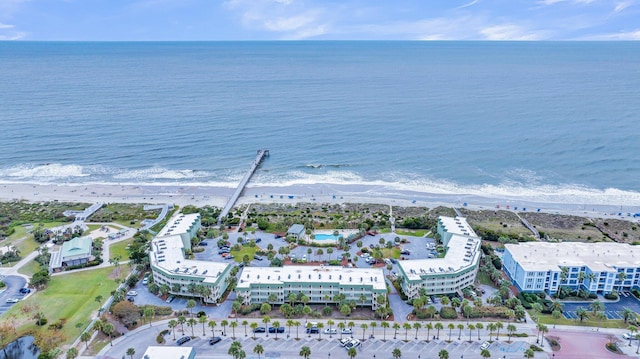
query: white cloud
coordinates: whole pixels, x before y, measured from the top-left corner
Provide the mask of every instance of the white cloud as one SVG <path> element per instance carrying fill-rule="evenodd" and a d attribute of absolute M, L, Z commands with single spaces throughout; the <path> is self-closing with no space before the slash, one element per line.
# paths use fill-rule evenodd
<path fill-rule="evenodd" d="M 625 41 L 640 41 L 640 29 L 638 29 L 631 31 L 614 33 L 602 34 L 591 36 L 583 39 L 585 40 L 602 40 Z"/>
<path fill-rule="evenodd" d="M 3 29 L 9 29 L 14 27 L 13 25 L 5 24 L 4 24 L 0 22 L 0 30 Z"/>
<path fill-rule="evenodd" d="M 596 2 L 596 0 L 541 0 L 540 3 L 544 5 L 553 5 L 559 3 L 568 2 L 566 3 L 583 4 L 590 4 Z"/>
<path fill-rule="evenodd" d="M 625 0 L 627 1 L 622 1 L 616 4 L 616 5 L 613 12 L 618 13 L 622 11 L 635 3 L 631 0 Z"/>
<path fill-rule="evenodd" d="M 487 40 L 510 40 L 525 41 L 540 40 L 541 36 L 538 34 L 530 31 L 520 26 L 512 24 L 506 24 L 504 25 L 498 25 L 486 27 L 481 29 L 480 32 L 485 38 Z"/>
<path fill-rule="evenodd" d="M 455 9 L 461 9 L 469 7 L 475 5 L 480 0 L 473 0 L 470 2 L 459 6 Z"/>

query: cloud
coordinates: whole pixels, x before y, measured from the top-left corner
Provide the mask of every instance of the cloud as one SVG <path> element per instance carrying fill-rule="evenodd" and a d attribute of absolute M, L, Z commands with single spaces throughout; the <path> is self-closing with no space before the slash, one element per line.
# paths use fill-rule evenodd
<path fill-rule="evenodd" d="M 559 3 L 564 3 L 583 4 L 590 4 L 595 2 L 597 0 L 541 0 L 540 3 L 544 5 L 553 5 Z"/>
<path fill-rule="evenodd" d="M 627 1 L 624 1 L 617 3 L 614 9 L 614 13 L 618 13 L 622 11 L 632 5 L 634 5 L 634 1 L 630 0 L 625 0 Z"/>
<path fill-rule="evenodd" d="M 7 24 L 0 22 L 0 41 L 19 40 L 25 38 L 27 35 L 27 33 L 22 31 L 18 31 L 14 29 L 14 25 L 8 24 Z"/>
<path fill-rule="evenodd" d="M 455 9 L 461 9 L 469 7 L 475 5 L 480 0 L 473 0 L 470 2 L 459 6 Z"/>
<path fill-rule="evenodd" d="M 505 24 L 503 25 L 499 25 L 491 26 L 480 29 L 480 33 L 484 36 L 486 40 L 500 40 L 523 41 L 527 41 L 540 40 L 542 35 L 530 31 L 520 26 L 512 24 Z"/>
<path fill-rule="evenodd" d="M 584 40 L 613 41 L 636 41 L 640 40 L 640 29 L 636 29 L 631 31 L 623 32 L 602 34 L 591 36 L 584 38 Z"/>
<path fill-rule="evenodd" d="M 0 30 L 5 29 L 10 29 L 14 27 L 13 25 L 5 24 L 4 24 L 0 22 Z"/>

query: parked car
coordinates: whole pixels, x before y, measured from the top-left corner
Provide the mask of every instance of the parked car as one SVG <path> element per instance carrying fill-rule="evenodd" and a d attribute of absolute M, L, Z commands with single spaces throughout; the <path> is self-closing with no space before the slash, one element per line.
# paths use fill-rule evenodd
<path fill-rule="evenodd" d="M 128 297 L 129 296 L 137 296 L 138 292 L 137 294 L 137 291 L 133 290 L 131 290 L 126 293 Z"/>
<path fill-rule="evenodd" d="M 252 257 L 256 260 L 261 261 L 264 259 L 262 257 L 258 255 L 254 255 L 254 257 Z"/>
<path fill-rule="evenodd" d="M 32 291 L 28 288 L 22 288 L 18 291 L 22 294 L 27 294 L 31 292 Z"/>
<path fill-rule="evenodd" d="M 491 343 L 487 341 L 485 341 L 480 347 L 481 350 L 483 350 L 487 349 L 490 345 Z"/>
<path fill-rule="evenodd" d="M 228 249 L 220 249 L 218 252 L 219 255 L 224 255 L 226 253 L 230 253 L 230 250 Z"/>
<path fill-rule="evenodd" d="M 283 327 L 269 327 L 268 330 L 269 333 L 283 333 L 285 332 L 285 328 Z"/>
<path fill-rule="evenodd" d="M 352 334 L 352 330 L 349 328 L 345 328 L 341 330 L 341 333 L 344 334 Z"/>
<path fill-rule="evenodd" d="M 369 246 L 372 250 L 375 246 L 374 244 L 370 244 Z"/>
<path fill-rule="evenodd" d="M 200 246 L 208 246 L 208 243 L 203 241 L 204 242 L 200 242 Z"/>
<path fill-rule="evenodd" d="M 408 250 L 402 250 L 401 253 L 403 255 L 410 255 L 410 251 Z"/>
<path fill-rule="evenodd" d="M 334 328 L 326 328 L 323 333 L 326 334 L 337 334 L 337 330 Z"/>
<path fill-rule="evenodd" d="M 190 337 L 186 336 L 184 336 L 177 340 L 177 344 L 180 345 L 182 345 L 190 341 L 191 339 Z"/>
<path fill-rule="evenodd" d="M 343 347 L 347 345 L 352 339 L 349 337 L 345 337 L 340 340 L 341 347 L 342 345 Z"/>
<path fill-rule="evenodd" d="M 135 300 L 134 297 L 127 297 L 127 301 L 131 302 L 132 304 Z"/>
<path fill-rule="evenodd" d="M 147 280 L 149 279 L 145 277 L 142 281 L 142 283 L 143 285 L 147 285 L 149 280 Z"/>
<path fill-rule="evenodd" d="M 222 342 L 222 338 L 220 337 L 214 337 L 210 339 L 209 340 L 209 345 L 213 345 L 220 342 L 221 340 Z"/>
<path fill-rule="evenodd" d="M 635 335 L 633 333 L 629 332 L 622 335 L 622 337 L 626 340 L 635 340 L 637 339 Z"/>
<path fill-rule="evenodd" d="M 229 256 L 225 256 L 224 259 L 229 260 L 234 258 L 234 256 L 232 255 L 227 255 Z"/>
<path fill-rule="evenodd" d="M 357 339 L 352 339 L 350 342 L 345 345 L 345 347 L 347 350 L 351 348 L 354 348 L 360 345 L 360 341 Z"/>
<path fill-rule="evenodd" d="M 257 243 L 259 243 L 263 240 L 261 238 L 257 238 L 255 241 Z"/>
<path fill-rule="evenodd" d="M 6 300 L 6 303 L 17 303 L 21 300 L 18 298 L 10 298 Z"/>
<path fill-rule="evenodd" d="M 314 327 L 310 328 L 307 328 L 306 331 L 307 334 L 317 334 L 319 333 L 319 329 Z"/>
<path fill-rule="evenodd" d="M 397 264 L 398 262 L 396 259 L 392 258 L 390 259 L 393 264 Z"/>
<path fill-rule="evenodd" d="M 266 331 L 265 327 L 258 327 L 253 330 L 254 333 L 262 333 L 266 332 Z"/>
<path fill-rule="evenodd" d="M 166 303 L 171 303 L 175 298 L 174 296 L 170 296 L 166 299 Z"/>

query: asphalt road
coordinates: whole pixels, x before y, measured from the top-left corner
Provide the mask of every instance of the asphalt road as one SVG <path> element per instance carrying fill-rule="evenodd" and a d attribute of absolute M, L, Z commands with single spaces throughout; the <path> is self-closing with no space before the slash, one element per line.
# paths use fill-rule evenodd
<path fill-rule="evenodd" d="M 25 296 L 19 292 L 20 288 L 24 288 L 26 281 L 22 276 L 5 276 L 3 280 L 7 286 L 5 290 L 0 293 L 0 315 L 4 314 L 14 303 L 6 303 L 7 299 L 14 298 L 22 299 Z"/>

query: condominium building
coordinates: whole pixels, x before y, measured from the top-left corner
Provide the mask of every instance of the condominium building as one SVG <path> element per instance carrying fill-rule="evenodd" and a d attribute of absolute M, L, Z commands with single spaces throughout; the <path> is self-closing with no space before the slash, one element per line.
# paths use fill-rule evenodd
<path fill-rule="evenodd" d="M 370 268 L 348 268 L 328 266 L 287 266 L 283 267 L 270 267 L 266 268 L 248 267 L 244 268 L 236 288 L 237 296 L 243 298 L 244 304 L 262 303 L 267 302 L 278 304 L 282 304 L 288 301 L 289 294 L 295 294 L 302 293 L 309 298 L 309 303 L 336 303 L 334 299 L 336 294 L 342 294 L 346 300 L 354 300 L 358 305 L 369 306 L 374 310 L 378 308 L 377 296 L 387 294 L 384 275 L 382 269 Z M 275 293 L 275 301 L 270 301 L 269 297 Z"/>
<path fill-rule="evenodd" d="M 437 230 L 446 251 L 444 257 L 436 258 L 409 260 L 403 260 L 399 262 L 399 277 L 404 294 L 411 299 L 418 297 L 420 293 L 420 289 L 424 289 L 427 295 L 438 295 L 459 292 L 464 288 L 474 283 L 477 273 L 481 253 L 480 248 L 481 240 L 469 225 L 464 217 L 439 217 L 438 221 Z"/>
<path fill-rule="evenodd" d="M 565 242 L 560 243 L 538 242 L 527 242 L 516 244 L 507 244 L 503 260 L 503 266 L 515 285 L 522 291 L 556 293 L 562 285 L 575 289 L 583 289 L 593 293 L 605 294 L 617 290 L 627 291 L 640 286 L 640 246 L 618 243 L 587 243 Z"/>
<path fill-rule="evenodd" d="M 170 287 L 169 293 L 176 295 L 199 298 L 208 303 L 214 303 L 218 302 L 228 286 L 227 279 L 230 272 L 231 265 L 222 263 L 189 259 L 185 259 L 185 251 L 191 250 L 191 239 L 195 237 L 201 226 L 199 214 L 175 214 L 151 242 L 150 263 L 155 283 L 159 285 L 166 284 Z"/>

